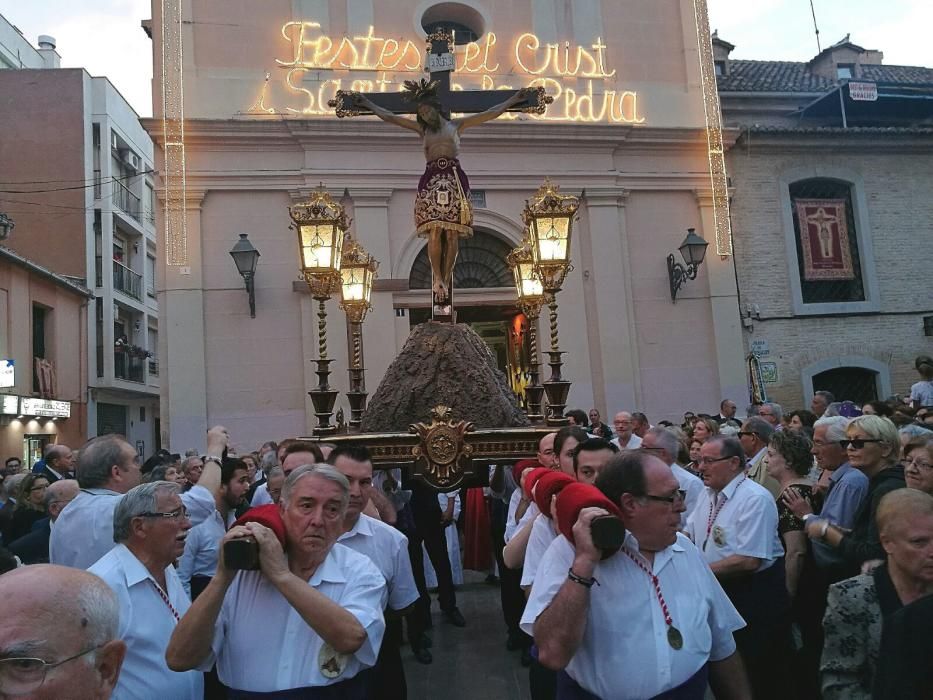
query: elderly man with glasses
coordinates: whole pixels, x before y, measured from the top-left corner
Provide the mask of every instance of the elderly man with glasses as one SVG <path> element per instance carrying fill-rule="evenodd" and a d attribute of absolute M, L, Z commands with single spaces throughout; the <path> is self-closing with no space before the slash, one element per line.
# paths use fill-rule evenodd
<path fill-rule="evenodd" d="M 139 485 L 127 492 L 118 502 L 113 514 L 113 535 L 116 546 L 88 570 L 103 579 L 116 595 L 120 611 L 119 637 L 127 644 L 127 653 L 114 695 L 122 700 L 161 698 L 176 700 L 200 700 L 203 696 L 203 674 L 193 671 L 178 673 L 168 669 L 165 658 L 166 647 L 178 622 L 190 606 L 190 601 L 172 563 L 184 553 L 186 537 L 191 525 L 175 482 L 157 481 Z"/>
<path fill-rule="evenodd" d="M 114 593 L 97 577 L 82 570 L 44 564 L 18 568 L 0 577 L 0 599 L 6 602 L 4 613 L 0 618 L 0 698 L 21 697 L 36 700 L 59 700 L 63 698 L 80 698 L 84 700 L 108 700 L 117 682 L 126 647 L 117 637 L 119 611 Z"/>
<path fill-rule="evenodd" d="M 782 490 L 779 483 L 767 473 L 767 448 L 775 429 L 771 423 L 760 417 L 750 417 L 745 421 L 737 435 L 745 457 L 747 475 L 750 479 L 765 487 L 772 495 L 775 500 L 780 496 Z"/>
<path fill-rule="evenodd" d="M 745 451 L 737 439 L 718 436 L 707 441 L 701 448 L 698 467 L 706 488 L 688 519 L 687 531 L 747 624 L 746 628 L 736 633 L 736 641 L 748 671 L 756 699 L 794 697 L 786 682 L 788 677 L 789 627 L 786 623 L 789 601 L 785 583 L 783 548 L 778 532 L 778 513 L 775 500 L 770 492 L 751 478 L 745 468 Z"/>
<path fill-rule="evenodd" d="M 656 697 L 702 699 L 709 683 L 719 700 L 751 697 L 733 635 L 744 624 L 695 546 L 679 532 L 684 500 L 677 480 L 667 465 L 643 450 L 614 456 L 598 477 L 595 486 L 619 509 L 627 533 L 622 549 L 607 557 L 594 544 L 590 529 L 594 518 L 610 515 L 606 509 L 583 507 L 572 529 L 572 541 L 562 533 L 555 539 L 542 559 L 522 621 L 522 627 L 534 635 L 542 665 L 562 671 L 558 678 L 559 698 L 612 698 L 616 700 Z"/>

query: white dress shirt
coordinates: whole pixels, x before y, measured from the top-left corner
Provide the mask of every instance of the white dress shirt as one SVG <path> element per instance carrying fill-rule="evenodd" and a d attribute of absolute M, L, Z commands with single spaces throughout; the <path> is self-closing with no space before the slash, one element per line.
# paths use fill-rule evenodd
<path fill-rule="evenodd" d="M 59 516 L 59 527 L 53 530 L 50 540 L 50 563 L 76 568 L 87 569 L 114 548 L 113 533 L 113 514 L 116 506 L 123 494 L 104 488 L 81 489 L 75 499 L 66 505 Z M 195 485 L 189 490 L 178 495 L 188 512 L 188 517 L 193 526 L 200 524 L 216 510 L 214 498 L 210 491 L 201 486 Z"/>
<path fill-rule="evenodd" d="M 526 549 L 520 584 L 522 587 L 531 586 L 534 582 L 538 568 L 549 546 L 559 534 L 555 528 L 551 518 L 540 512 L 535 520 L 531 531 Z"/>
<path fill-rule="evenodd" d="M 216 509 L 213 514 L 203 522 L 189 530 L 186 538 L 185 549 L 183 554 L 178 561 L 177 573 L 186 592 L 191 596 L 190 583 L 192 576 L 200 576 L 213 577 L 216 572 L 220 542 L 226 532 L 236 519 L 235 512 L 231 511 L 228 515 L 226 524 L 220 513 Z"/>
<path fill-rule="evenodd" d="M 362 670 L 375 664 L 385 628 L 383 613 L 387 595 L 385 580 L 375 565 L 365 556 L 336 542 L 324 561 L 315 571 L 308 584 L 352 614 L 367 632 L 367 638 L 353 655 L 340 655 L 339 674 L 332 678 L 323 674 L 321 666 L 335 655 L 332 649 L 326 650 L 324 642 L 260 571 L 240 571 L 226 593 L 215 627 L 211 654 L 200 666 L 201 670 L 208 671 L 216 660 L 219 678 L 227 687 L 242 691 L 269 692 L 298 688 L 329 685 L 352 678 Z"/>
<path fill-rule="evenodd" d="M 582 643 L 566 668 L 566 672 L 584 689 L 602 698 L 617 700 L 638 700 L 653 697 L 685 683 L 709 661 L 723 660 L 733 654 L 736 648 L 732 632 L 746 626 L 694 545 L 680 533 L 673 545 L 655 554 L 653 566 L 640 556 L 637 539 L 627 532 L 625 546 L 656 575 L 673 624 L 683 637 L 683 649 L 675 650 L 669 645 L 665 620 L 655 588 L 648 575 L 621 551 L 598 563 L 593 574 L 600 584 L 590 589 L 590 599 Z M 573 546 L 561 535 L 552 543 L 540 565 L 521 623 L 522 630 L 532 635 L 535 620 L 550 604 L 566 580 L 575 555 Z"/>
<path fill-rule="evenodd" d="M 535 518 L 540 512 L 532 500 L 522 517 L 517 522 L 515 517 L 522 495 L 523 489 L 517 488 L 513 493 L 509 503 L 504 538 L 506 544 L 529 522 Z"/>
<path fill-rule="evenodd" d="M 388 591 L 388 609 L 393 610 L 404 610 L 420 598 L 413 576 L 409 554 L 408 553 L 408 538 L 396 529 L 364 514 L 361 514 L 353 528 L 339 537 L 338 542 L 369 558 L 386 580 Z"/>
<path fill-rule="evenodd" d="M 720 493 L 706 487 L 688 520 L 687 533 L 710 564 L 736 554 L 763 560 L 755 572 L 760 572 L 770 566 L 785 553 L 777 530 L 778 514 L 775 500 L 768 490 L 743 473 L 738 474 Z M 716 507 L 722 498 L 726 498 L 717 514 Z M 711 514 L 716 517 L 710 526 Z"/>
<path fill-rule="evenodd" d="M 620 445 L 620 437 L 613 438 L 610 442 L 621 450 L 627 450 L 636 449 L 640 447 L 642 443 L 642 439 L 633 433 L 625 446 Z"/>
<path fill-rule="evenodd" d="M 695 508 L 705 488 L 702 480 L 679 465 L 673 462 L 670 467 L 679 484 L 680 489 L 686 492 L 685 506 L 686 510 L 681 514 L 681 528 L 685 528 L 687 523 L 688 518 Z"/>
<path fill-rule="evenodd" d="M 126 655 L 112 696 L 114 700 L 151 700 L 156 697 L 165 700 L 200 700 L 203 696 L 203 674 L 197 671 L 173 672 L 166 666 L 165 653 L 171 636 L 177 624 L 173 609 L 181 618 L 191 605 L 172 565 L 165 569 L 166 593 L 172 608 L 162 599 L 159 586 L 146 568 L 126 546 L 118 544 L 87 570 L 98 576 L 115 592 L 119 607 L 119 636 L 127 645 Z"/>
<path fill-rule="evenodd" d="M 271 504 L 274 502 L 271 496 L 268 492 L 268 481 L 259 485 L 256 489 L 250 502 L 250 507 L 257 507 L 262 505 Z"/>

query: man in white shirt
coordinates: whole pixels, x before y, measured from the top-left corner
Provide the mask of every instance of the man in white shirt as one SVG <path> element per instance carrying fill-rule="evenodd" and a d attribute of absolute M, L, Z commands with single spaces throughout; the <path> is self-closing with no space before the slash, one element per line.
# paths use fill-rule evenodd
<path fill-rule="evenodd" d="M 174 672 L 166 664 L 165 655 L 169 640 L 180 618 L 188 609 L 190 602 L 172 564 L 184 551 L 186 535 L 191 526 L 176 483 L 155 481 L 137 486 L 119 499 L 114 511 L 113 534 L 116 545 L 88 570 L 102 579 L 116 594 L 120 612 L 119 636 L 127 645 L 126 655 L 114 694 L 120 700 L 149 700 L 156 698 L 179 700 L 201 700 L 204 688 L 202 674 L 196 671 Z"/>
<path fill-rule="evenodd" d="M 623 549 L 605 560 L 592 541 L 589 528 L 594 518 L 609 514 L 601 508 L 583 508 L 573 528 L 574 544 L 559 534 L 542 559 L 522 622 L 523 629 L 533 633 L 542 665 L 561 671 L 558 678 L 559 697 L 584 697 L 582 691 L 596 697 L 620 700 L 650 698 L 669 691 L 680 692 L 676 697 L 703 698 L 708 681 L 719 700 L 751 697 L 732 634 L 744 624 L 692 543 L 678 532 L 683 504 L 679 484 L 668 467 L 656 457 L 640 452 L 614 457 L 597 480 L 597 487 L 621 509 L 627 533 Z"/>
<path fill-rule="evenodd" d="M 77 472 L 81 492 L 60 514 L 50 538 L 50 563 L 86 569 L 114 547 L 113 526 L 113 513 L 121 497 L 141 482 L 140 461 L 135 449 L 118 435 L 105 435 L 91 440 L 82 447 Z M 193 525 L 203 521 L 215 511 L 214 497 L 220 486 L 221 475 L 220 462 L 229 437 L 225 428 L 217 425 L 207 433 L 207 455 L 199 484 L 180 495 Z"/>
<path fill-rule="evenodd" d="M 673 432 L 663 428 L 653 428 L 643 438 L 641 448 L 657 457 L 669 465 L 682 490 L 685 494 L 685 508 L 681 515 L 681 529 L 685 528 L 689 516 L 693 511 L 704 489 L 703 482 L 698 478 L 676 463 L 679 443 Z"/>
<path fill-rule="evenodd" d="M 629 449 L 635 449 L 639 447 L 642 439 L 633 433 L 633 418 L 632 413 L 625 411 L 620 411 L 615 416 L 613 420 L 613 426 L 616 436 L 612 441 L 620 450 Z"/>
<path fill-rule="evenodd" d="M 386 580 L 388 591 L 387 607 L 385 611 L 386 629 L 376 665 L 372 670 L 370 689 L 373 700 L 404 700 L 407 696 L 407 687 L 400 651 L 402 640 L 402 617 L 420 598 L 412 571 L 407 538 L 398 530 L 362 513 L 371 498 L 373 487 L 373 467 L 370 454 L 364 446 L 336 446 L 327 459 L 349 481 L 349 502 L 338 542 L 368 557 Z"/>
<path fill-rule="evenodd" d="M 767 473 L 767 447 L 775 428 L 765 419 L 758 417 L 752 417 L 747 419 L 738 433 L 738 437 L 746 459 L 746 471 L 750 479 L 763 486 L 777 499 L 781 493 L 781 488 L 779 483 Z"/>
<path fill-rule="evenodd" d="M 221 487 L 215 498 L 216 511 L 203 522 L 191 529 L 187 536 L 184 554 L 179 560 L 177 572 L 184 588 L 193 600 L 197 597 L 215 573 L 219 554 L 219 544 L 227 530 L 236 519 L 235 510 L 242 501 L 250 486 L 247 465 L 243 460 L 228 457 L 221 469 Z"/>
<path fill-rule="evenodd" d="M 224 566 L 223 547 L 216 574 L 180 622 L 165 653 L 170 669 L 209 668 L 216 660 L 219 678 L 229 689 L 230 698 L 248 698 L 260 693 L 282 693 L 313 688 L 315 698 L 363 700 L 369 691 L 359 672 L 375 663 L 384 633 L 383 611 L 387 598 L 386 581 L 368 558 L 335 541 L 341 534 L 349 496 L 347 479 L 330 465 L 307 465 L 295 469 L 286 481 L 278 511 L 284 546 L 272 529 L 255 522 L 231 528 L 223 542 L 250 536 L 259 544 L 260 571 L 232 571 Z"/>
<path fill-rule="evenodd" d="M 785 583 L 783 548 L 778 532 L 778 513 L 774 497 L 746 473 L 744 448 L 737 439 L 715 436 L 702 445 L 698 464 L 706 489 L 688 520 L 687 531 L 747 624 L 736 637 L 756 698 L 789 697 L 794 693 L 785 685 L 790 675 L 788 664 L 789 642 L 789 603 Z"/>

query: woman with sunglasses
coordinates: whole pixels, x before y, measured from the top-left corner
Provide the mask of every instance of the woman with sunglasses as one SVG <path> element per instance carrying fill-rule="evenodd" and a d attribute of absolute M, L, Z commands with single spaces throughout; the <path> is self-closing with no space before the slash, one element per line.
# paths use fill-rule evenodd
<path fill-rule="evenodd" d="M 866 498 L 856 515 L 852 530 L 848 533 L 824 520 L 817 518 L 810 519 L 806 525 L 807 534 L 812 539 L 819 540 L 839 551 L 852 575 L 857 574 L 866 563 L 875 563 L 883 560 L 884 555 L 875 521 L 875 512 L 882 497 L 893 490 L 906 487 L 903 467 L 898 463 L 900 444 L 896 427 L 888 418 L 870 415 L 854 418 L 846 428 L 847 439 L 843 441 L 849 463 L 869 477 L 869 490 Z"/>

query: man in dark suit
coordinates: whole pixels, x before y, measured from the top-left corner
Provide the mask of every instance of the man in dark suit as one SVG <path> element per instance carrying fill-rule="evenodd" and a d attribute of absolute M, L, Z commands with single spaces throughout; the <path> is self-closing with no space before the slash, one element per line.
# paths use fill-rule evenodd
<path fill-rule="evenodd" d="M 45 500 L 46 510 L 50 517 L 39 521 L 34 525 L 32 531 L 11 543 L 8 548 L 14 554 L 25 564 L 49 563 L 49 542 L 52 525 L 69 502 L 76 497 L 80 489 L 77 481 L 70 479 L 60 479 L 46 489 Z"/>
<path fill-rule="evenodd" d="M 719 415 L 713 417 L 713 420 L 717 421 L 719 424 L 723 424 L 731 420 L 735 420 L 737 408 L 736 404 L 732 401 L 728 399 L 724 399 L 720 405 Z"/>
<path fill-rule="evenodd" d="M 44 458 L 45 466 L 39 473 L 43 474 L 48 480 L 51 485 L 61 479 L 69 479 L 74 477 L 75 459 L 73 452 L 70 448 L 62 444 L 55 444 L 47 446 Z"/>

